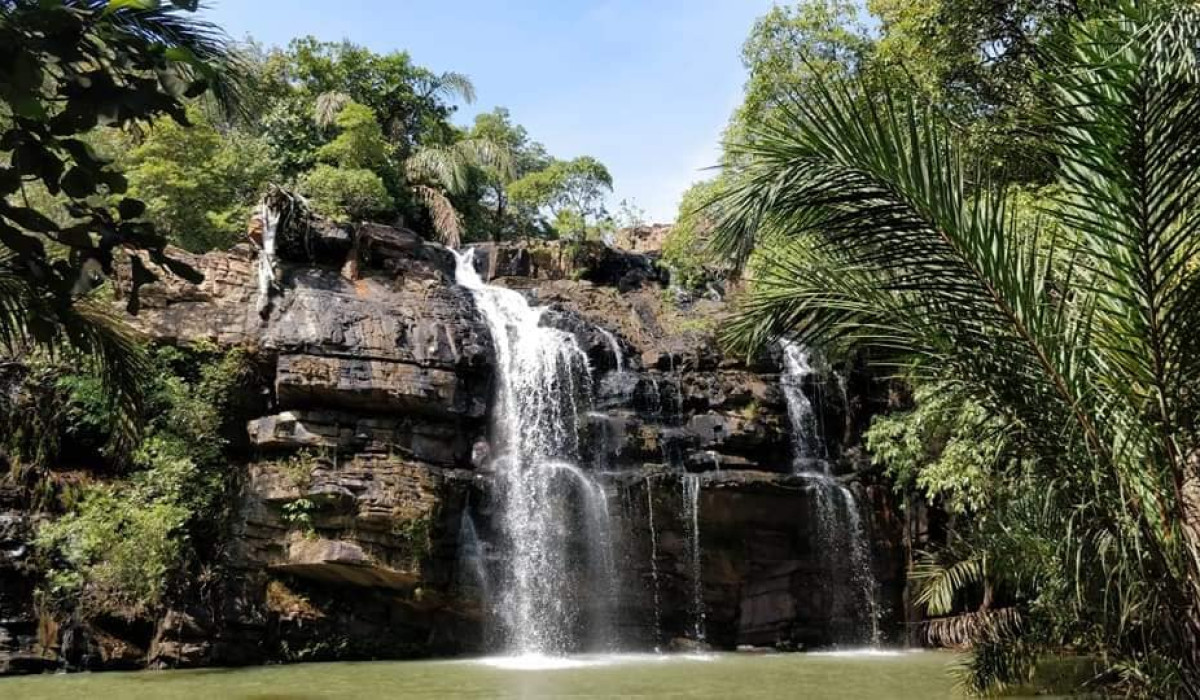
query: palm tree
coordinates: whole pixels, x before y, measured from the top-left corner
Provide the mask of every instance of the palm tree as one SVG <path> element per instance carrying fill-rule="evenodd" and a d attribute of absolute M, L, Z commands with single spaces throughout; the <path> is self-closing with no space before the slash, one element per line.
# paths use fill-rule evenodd
<path fill-rule="evenodd" d="M 488 168 L 500 173 L 502 178 L 512 179 L 514 172 L 513 156 L 508 148 L 486 139 L 463 139 L 447 146 L 421 146 L 404 163 L 405 175 L 414 193 L 430 213 L 434 229 L 445 244 L 451 248 L 460 246 L 463 231 L 461 217 L 451 199 L 465 194 L 470 186 L 472 174 L 477 169 Z"/>
<path fill-rule="evenodd" d="M 137 429 L 142 400 L 141 381 L 146 365 L 139 348 L 118 319 L 90 296 L 96 271 L 109 268 L 120 248 L 130 250 L 130 310 L 137 311 L 137 287 L 155 279 L 143 259 L 195 279 L 195 273 L 162 254 L 165 244 L 141 218 L 145 204 L 126 198 L 115 208 L 94 205 L 93 195 L 124 193 L 125 179 L 74 137 L 100 122 L 119 126 L 168 114 L 185 121 L 184 101 L 209 92 L 225 110 L 237 111 L 247 103 L 243 64 L 220 29 L 193 16 L 195 2 L 115 3 L 93 0 L 40 3 L 29 0 L 0 0 L 0 46 L 4 47 L 3 89 L 4 111 L 21 116 L 4 137 L 13 155 L 0 183 L 0 307 L 0 354 L 23 360 L 34 354 L 67 355 L 97 365 L 113 404 L 118 445 L 129 446 Z M 61 196 L 74 220 L 63 226 L 31 205 L 25 189 L 36 180 L 52 195 Z"/>
<path fill-rule="evenodd" d="M 1159 2 L 1126 2 L 1072 28 L 1070 44 L 1058 47 L 1048 79 L 1054 90 L 1054 154 L 1061 165 L 1061 196 L 1041 214 L 1046 224 L 1028 236 L 1017 225 L 1010 193 L 971 168 L 949 127 L 928 108 L 887 93 L 871 93 L 857 81 L 819 81 L 784 102 L 748 141 L 731 145 L 737 167 L 730 190 L 711 203 L 718 251 L 745 263 L 753 255 L 753 285 L 724 338 L 744 350 L 783 335 L 814 343 L 871 343 L 910 363 L 919 379 L 951 387 L 1005 424 L 1033 470 L 1024 492 L 1044 505 L 1058 545 L 1040 564 L 1066 577 L 1077 638 L 1090 639 L 1130 681 L 1166 678 L 1160 691 L 1200 698 L 1200 441 L 1195 420 L 1200 413 L 1200 113 L 1195 49 L 1200 43 L 1196 11 Z M 978 647 L 973 666 L 977 690 L 1029 666 L 997 663 L 996 648 L 1037 650 L 1069 639 L 1047 637 L 1026 624 Z"/>

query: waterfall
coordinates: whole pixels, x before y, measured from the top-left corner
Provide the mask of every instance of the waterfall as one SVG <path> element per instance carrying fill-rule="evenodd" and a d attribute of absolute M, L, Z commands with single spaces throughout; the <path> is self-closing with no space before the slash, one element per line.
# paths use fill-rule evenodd
<path fill-rule="evenodd" d="M 657 651 L 661 635 L 661 609 L 658 565 L 657 534 L 655 525 L 652 483 L 651 476 L 646 476 L 645 481 L 647 504 L 647 514 L 650 542 L 650 556 L 651 576 L 653 593 L 654 639 L 655 650 Z"/>
<path fill-rule="evenodd" d="M 812 403 L 803 390 L 805 381 L 814 374 L 809 351 L 797 343 L 786 341 L 782 342 L 785 372 L 781 377 L 781 387 L 784 392 L 793 436 L 793 473 L 809 472 L 814 462 L 821 473 L 828 473 L 828 465 L 823 462 L 827 456 L 817 416 Z"/>
<path fill-rule="evenodd" d="M 463 508 L 460 519 L 457 543 L 458 560 L 457 575 L 457 584 L 460 591 L 469 594 L 474 593 L 482 603 L 486 604 L 491 594 L 491 588 L 484 562 L 484 550 L 468 505 Z"/>
<path fill-rule="evenodd" d="M 584 627 L 597 631 L 597 618 L 607 616 L 616 588 L 605 490 L 587 473 L 578 468 L 581 417 L 591 394 L 590 367 L 586 356 L 570 333 L 541 325 L 543 309 L 530 306 L 524 296 L 512 290 L 485 284 L 474 268 L 472 249 L 457 254 L 456 282 L 470 292 L 491 333 L 495 351 L 496 396 L 492 411 L 492 467 L 496 492 L 501 574 L 496 583 L 498 621 L 509 652 L 520 654 L 564 653 L 578 648 Z M 576 565 L 581 539 L 585 565 Z"/>
<path fill-rule="evenodd" d="M 684 514 L 686 520 L 689 550 L 690 575 L 692 586 L 693 639 L 703 642 L 706 636 L 706 610 L 703 595 L 703 586 L 701 562 L 701 550 L 699 516 L 699 501 L 701 490 L 700 475 L 684 473 L 682 477 Z"/>
<path fill-rule="evenodd" d="M 602 327 L 597 326 L 597 329 L 605 339 L 614 358 L 615 366 L 615 372 L 619 374 L 624 372 L 624 359 L 620 344 L 613 333 Z"/>
<path fill-rule="evenodd" d="M 822 553 L 832 574 L 842 569 L 848 572 L 844 584 L 853 593 L 859 625 L 858 640 L 879 644 L 876 580 L 872 568 L 870 547 L 857 503 L 852 492 L 831 475 L 825 445 L 820 432 L 820 423 L 813 405 L 803 390 L 805 382 L 814 374 L 809 349 L 786 339 L 782 344 L 785 371 L 780 380 L 787 404 L 793 439 L 792 471 L 810 480 L 816 487 L 816 511 L 817 531 L 822 544 Z"/>
<path fill-rule="evenodd" d="M 276 241 L 278 225 L 282 214 L 278 208 L 270 204 L 268 198 L 264 198 L 260 205 L 258 214 L 262 225 L 261 244 L 257 264 L 257 278 L 259 295 L 256 308 L 259 314 L 265 316 L 270 304 L 270 295 L 276 280 L 275 269 Z"/>

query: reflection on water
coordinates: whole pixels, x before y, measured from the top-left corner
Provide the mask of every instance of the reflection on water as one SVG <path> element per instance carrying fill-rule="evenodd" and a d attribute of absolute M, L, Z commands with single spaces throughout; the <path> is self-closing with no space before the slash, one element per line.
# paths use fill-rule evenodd
<path fill-rule="evenodd" d="M 592 668 L 609 666 L 690 661 L 715 661 L 721 657 L 717 654 L 631 654 L 609 654 L 558 656 L 538 654 L 486 657 L 474 661 L 489 667 L 509 670 L 528 671 L 548 671 L 581 668 Z"/>
<path fill-rule="evenodd" d="M 85 696 L 87 700 L 208 698 L 297 700 L 311 698 L 603 698 L 626 697 L 687 699 L 769 698 L 918 699 L 951 697 L 953 683 L 946 670 L 956 658 L 948 653 L 852 650 L 821 654 L 691 654 L 687 655 L 605 654 L 560 657 L 533 655 L 440 661 L 319 663 L 237 669 L 60 675 L 0 679 L 0 697 L 31 699 Z"/>

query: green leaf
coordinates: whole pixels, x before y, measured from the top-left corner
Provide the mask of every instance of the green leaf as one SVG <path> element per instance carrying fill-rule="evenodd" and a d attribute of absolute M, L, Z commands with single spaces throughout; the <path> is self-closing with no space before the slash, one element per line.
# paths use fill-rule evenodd
<path fill-rule="evenodd" d="M 131 276 L 132 280 L 129 298 L 127 304 L 127 311 L 135 316 L 140 310 L 140 297 L 139 293 L 140 287 L 157 281 L 158 277 L 146 267 L 139 256 L 131 254 L 129 258 L 131 266 Z"/>
<path fill-rule="evenodd" d="M 77 163 L 90 169 L 98 168 L 109 162 L 97 156 L 95 152 L 88 143 L 79 139 L 68 138 L 60 141 L 59 145 L 65 149 Z"/>
<path fill-rule="evenodd" d="M 184 97 L 190 99 L 194 99 L 200 96 L 208 90 L 210 86 L 208 81 L 204 79 L 199 79 L 192 82 L 184 93 Z"/>
<path fill-rule="evenodd" d="M 38 121 L 44 120 L 48 116 L 43 102 L 35 96 L 31 94 L 23 94 L 14 97 L 7 101 L 12 109 L 13 113 L 19 116 Z"/>
<path fill-rule="evenodd" d="M 81 248 L 90 249 L 94 247 L 93 240 L 91 236 L 93 225 L 89 222 L 85 222 L 65 228 L 58 232 L 55 238 L 62 244 L 75 248 Z"/>
<path fill-rule="evenodd" d="M 150 250 L 151 259 L 157 264 L 166 268 L 172 273 L 180 277 L 193 284 L 200 284 L 204 279 L 204 275 L 197 270 L 186 263 L 168 256 L 160 250 Z"/>
<path fill-rule="evenodd" d="M 44 246 L 40 240 L 24 234 L 15 228 L 0 222 L 0 243 L 18 254 L 33 257 L 44 257 L 45 253 Z"/>
<path fill-rule="evenodd" d="M 128 181 L 122 174 L 114 170 L 105 170 L 100 173 L 100 179 L 102 183 L 106 184 L 111 194 L 124 194 L 128 188 Z"/>
<path fill-rule="evenodd" d="M 158 9 L 159 5 L 158 0 L 110 0 L 103 14 L 109 14 L 121 10 L 148 11 Z"/>
<path fill-rule="evenodd" d="M 41 233 L 57 231 L 59 227 L 55 222 L 34 209 L 26 207 L 14 207 L 0 203 L 0 214 L 7 218 L 28 231 Z"/>
<path fill-rule="evenodd" d="M 178 62 L 182 63 L 195 64 L 200 62 L 195 53 L 190 49 L 184 46 L 175 46 L 167 49 L 163 54 L 166 59 L 173 62 Z"/>
<path fill-rule="evenodd" d="M 135 219 L 140 217 L 146 212 L 146 204 L 140 200 L 129 198 L 123 198 L 118 205 L 118 209 L 121 219 L 126 220 Z"/>
<path fill-rule="evenodd" d="M 21 181 L 19 175 L 15 169 L 6 167 L 0 167 L 0 198 L 5 197 L 19 190 Z"/>
<path fill-rule="evenodd" d="M 62 179 L 61 186 L 64 192 L 69 196 L 76 199 L 84 199 L 96 192 L 96 183 L 90 172 L 76 165 L 70 169 Z"/>

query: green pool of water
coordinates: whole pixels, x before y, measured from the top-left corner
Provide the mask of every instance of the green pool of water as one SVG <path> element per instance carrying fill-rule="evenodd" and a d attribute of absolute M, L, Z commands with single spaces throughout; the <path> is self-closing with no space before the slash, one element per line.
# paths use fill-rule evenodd
<path fill-rule="evenodd" d="M 55 675 L 0 679 L 0 698 L 101 700 L 203 698 L 276 700 L 314 698 L 637 698 L 726 699 L 759 698 L 920 699 L 954 697 L 947 667 L 955 661 L 952 654 L 932 652 L 872 653 L 759 655 L 725 654 L 663 656 L 623 655 L 556 659 L 534 658 L 396 662 L 320 663 L 234 669 Z"/>

